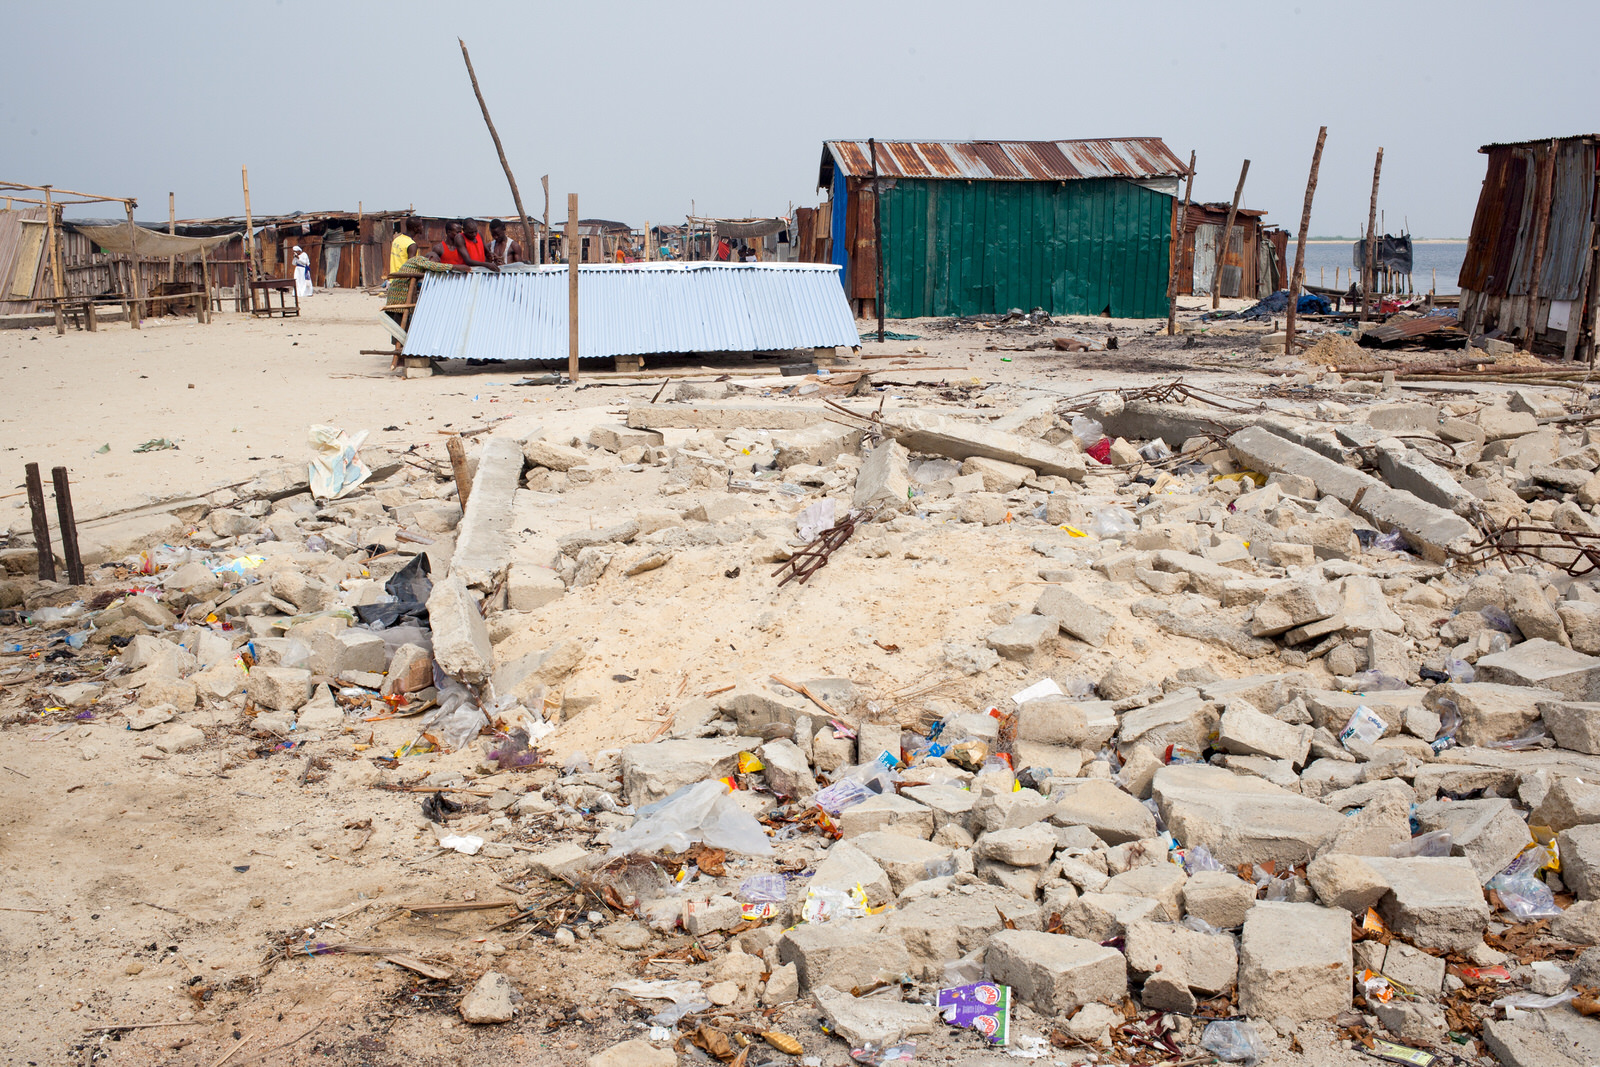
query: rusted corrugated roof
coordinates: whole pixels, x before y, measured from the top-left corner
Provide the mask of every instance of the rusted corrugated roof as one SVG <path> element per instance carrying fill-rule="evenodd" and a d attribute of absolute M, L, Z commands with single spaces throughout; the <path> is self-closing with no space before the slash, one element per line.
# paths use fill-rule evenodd
<path fill-rule="evenodd" d="M 1490 153 L 1493 149 L 1508 148 L 1529 148 L 1539 146 L 1547 146 L 1551 140 L 1561 142 L 1586 140 L 1591 141 L 1600 140 L 1600 134 L 1581 134 L 1550 138 L 1544 138 L 1519 142 L 1496 143 L 1480 146 L 1480 153 Z"/>
<path fill-rule="evenodd" d="M 877 141 L 878 174 L 887 177 L 1021 181 L 1110 178 L 1141 179 L 1185 176 L 1188 169 L 1158 137 L 1140 137 L 1051 141 Z M 819 187 L 829 183 L 834 162 L 850 177 L 870 177 L 872 173 L 871 150 L 866 140 L 825 141 Z"/>

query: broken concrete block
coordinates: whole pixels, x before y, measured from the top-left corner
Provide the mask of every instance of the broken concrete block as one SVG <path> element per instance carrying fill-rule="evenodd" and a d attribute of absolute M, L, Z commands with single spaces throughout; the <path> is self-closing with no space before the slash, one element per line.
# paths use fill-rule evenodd
<path fill-rule="evenodd" d="M 919 453 L 943 456 L 960 461 L 977 456 L 1028 467 L 1042 475 L 1052 475 L 1082 482 L 1086 469 L 1086 461 L 1081 453 L 1050 444 L 1042 439 L 1030 438 L 929 413 L 902 411 L 884 414 L 883 423 L 885 431 L 906 447 Z"/>
<path fill-rule="evenodd" d="M 510 980 L 504 975 L 494 971 L 486 971 L 461 1001 L 459 1007 L 463 1020 L 470 1024 L 490 1024 L 510 1022 L 514 1017 L 514 988 Z"/>
<path fill-rule="evenodd" d="M 881 867 L 862 851 L 849 842 L 840 842 L 833 845 L 818 864 L 807 887 L 819 889 L 829 889 L 848 894 L 858 885 L 862 886 L 871 907 L 879 907 L 893 900 L 895 894 L 888 876 Z"/>
<path fill-rule="evenodd" d="M 1295 1021 L 1330 1018 L 1350 1007 L 1352 998 L 1351 971 L 1353 966 L 1350 919 L 1348 913 L 1311 904 L 1263 901 L 1253 908 L 1244 924 L 1239 953 L 1239 1010 L 1253 1017 L 1271 1019 L 1282 1017 Z"/>
<path fill-rule="evenodd" d="M 763 744 L 757 753 L 765 766 L 764 773 L 768 785 L 775 794 L 787 797 L 802 798 L 810 796 L 816 792 L 818 787 L 804 753 L 796 743 L 783 737 Z"/>
<path fill-rule="evenodd" d="M 896 441 L 884 441 L 865 456 L 857 477 L 851 506 L 857 510 L 880 506 L 890 512 L 907 511 L 911 506 L 909 495 L 909 452 Z"/>
<path fill-rule="evenodd" d="M 643 1039 L 633 1039 L 619 1043 L 587 1058 L 586 1067 L 674 1067 L 678 1062 L 677 1054 L 670 1048 L 656 1048 Z"/>
<path fill-rule="evenodd" d="M 1165 918 L 1163 905 L 1152 897 L 1087 891 L 1067 904 L 1062 911 L 1062 932 L 1098 943 L 1123 935 L 1128 925 L 1140 921 L 1160 921 Z"/>
<path fill-rule="evenodd" d="M 1162 913 L 1154 917 L 1175 923 L 1182 918 L 1182 899 L 1186 876 L 1182 867 L 1170 862 L 1156 862 L 1135 867 L 1110 879 L 1103 890 L 1108 894 L 1146 897 L 1160 902 Z"/>
<path fill-rule="evenodd" d="M 1261 779 L 1236 776 L 1223 769 L 1200 764 L 1166 766 L 1155 774 L 1152 791 L 1166 824 L 1184 846 L 1204 845 L 1223 865 L 1262 862 L 1270 858 L 1282 863 L 1307 863 L 1341 828 L 1345 819 L 1337 811 Z"/>
<path fill-rule="evenodd" d="M 1558 692 L 1565 701 L 1585 702 L 1600 698 L 1600 658 L 1581 653 L 1544 638 L 1532 638 L 1501 652 L 1479 658 L 1475 666 L 1478 681 L 1547 689 Z"/>
<path fill-rule="evenodd" d="M 859 449 L 863 435 L 861 429 L 832 423 L 820 422 L 815 425 L 796 430 L 789 430 L 773 435 L 773 443 L 776 449 L 775 461 L 780 470 L 802 465 L 829 466 L 842 454 L 854 453 Z"/>
<path fill-rule="evenodd" d="M 1553 605 L 1547 600 L 1539 580 L 1528 574 L 1510 574 L 1504 580 L 1506 610 L 1518 630 L 1529 640 L 1542 638 L 1564 646 L 1570 645 L 1570 640 Z"/>
<path fill-rule="evenodd" d="M 1446 963 L 1444 959 L 1430 955 L 1413 946 L 1394 940 L 1388 945 L 1381 970 L 1385 976 L 1393 979 L 1424 997 L 1435 998 L 1441 993 L 1446 972 Z"/>
<path fill-rule="evenodd" d="M 1104 644 L 1112 629 L 1115 619 L 1111 614 L 1088 603 L 1065 587 L 1052 586 L 1042 593 L 1032 609 L 1036 615 L 1052 617 L 1056 619 L 1062 632 L 1097 648 Z"/>
<path fill-rule="evenodd" d="M 1217 746 L 1227 752 L 1243 755 L 1260 755 L 1302 766 L 1306 760 L 1313 732 L 1310 726 L 1289 724 L 1261 712 L 1244 701 L 1229 701 L 1221 717 Z"/>
<path fill-rule="evenodd" d="M 1537 706 L 1544 722 L 1560 747 L 1579 752 L 1600 755 L 1600 702 L 1546 702 Z"/>
<path fill-rule="evenodd" d="M 1125 953 L 1129 970 L 1137 977 L 1144 978 L 1175 968 L 1183 970 L 1188 988 L 1208 994 L 1218 994 L 1231 989 L 1238 977 L 1238 956 L 1231 937 L 1198 932 L 1174 923 L 1134 922 L 1125 932 Z"/>
<path fill-rule="evenodd" d="M 250 698 L 257 706 L 278 711 L 294 711 L 306 703 L 311 694 L 311 674 L 308 669 L 259 667 L 250 671 L 247 677 L 247 691 Z"/>
<path fill-rule="evenodd" d="M 842 838 L 847 840 L 868 833 L 883 831 L 902 834 L 925 841 L 933 837 L 934 827 L 933 812 L 920 803 L 891 792 L 874 797 L 845 809 L 837 817 L 836 822 Z"/>
<path fill-rule="evenodd" d="M 1465 857 L 1477 872 L 1481 883 L 1486 883 L 1508 865 L 1529 843 L 1528 825 L 1506 798 L 1453 801 L 1430 801 L 1417 806 L 1414 815 L 1421 832 L 1448 831 L 1451 835 L 1451 855 Z"/>
<path fill-rule="evenodd" d="M 738 752 L 757 749 L 762 743 L 759 738 L 738 736 L 706 739 L 668 740 L 624 746 L 621 757 L 624 793 L 629 804 L 642 805 L 664 798 L 684 786 L 733 774 L 737 768 Z"/>
<path fill-rule="evenodd" d="M 1463 953 L 1481 942 L 1490 915 L 1476 871 L 1468 860 L 1462 857 L 1401 859 L 1370 857 L 1363 861 L 1389 884 L 1389 891 L 1379 903 L 1379 912 L 1393 932 L 1419 946 Z"/>
<path fill-rule="evenodd" d="M 1040 651 L 1048 641 L 1058 633 L 1060 628 L 1059 620 L 1051 616 L 1025 615 L 1019 617 L 1012 622 L 993 631 L 986 637 L 986 643 L 1004 658 L 1016 660 L 1024 660 Z"/>
<path fill-rule="evenodd" d="M 1041 697 L 1023 703 L 1018 711 L 1017 739 L 1046 745 L 1077 746 L 1085 742 L 1089 731 L 1087 718 L 1081 706 L 1068 697 Z"/>
<path fill-rule="evenodd" d="M 630 447 L 659 447 L 665 444 L 663 435 L 657 431 L 645 429 L 635 429 L 622 425 L 604 424 L 593 427 L 590 431 L 587 439 L 589 444 L 615 453 Z"/>
<path fill-rule="evenodd" d="M 1053 856 L 1057 843 L 1057 835 L 1046 826 L 1036 825 L 991 832 L 979 839 L 975 851 L 978 857 L 1018 867 L 1030 867 L 1045 863 Z"/>
<path fill-rule="evenodd" d="M 1439 684 L 1428 690 L 1424 702 L 1431 710 L 1440 711 L 1444 700 L 1453 701 L 1463 720 L 1456 736 L 1461 745 L 1478 746 L 1517 736 L 1539 717 L 1539 704 L 1561 700 L 1561 694 L 1549 689 L 1483 682 Z"/>
<path fill-rule="evenodd" d="M 910 975 L 928 981 L 942 980 L 947 963 L 985 948 L 990 937 L 1011 923 L 1019 929 L 1039 929 L 1041 917 L 1039 906 L 1021 900 L 1000 887 L 979 884 L 961 887 L 958 891 L 898 905 L 886 914 L 885 932 L 903 942 L 911 958 Z"/>
<path fill-rule="evenodd" d="M 1561 865 L 1560 874 L 1562 881 L 1581 900 L 1594 900 L 1600 897 L 1600 823 L 1569 827 L 1559 832 L 1556 839 Z"/>
<path fill-rule="evenodd" d="M 1276 583 L 1256 607 L 1252 618 L 1251 633 L 1255 636 L 1275 636 L 1296 627 L 1330 617 L 1340 611 L 1343 601 L 1338 587 L 1332 583 L 1306 580 Z"/>
<path fill-rule="evenodd" d="M 1539 428 L 1536 418 L 1527 412 L 1492 406 L 1484 406 L 1477 414 L 1476 421 L 1486 441 L 1494 441 L 1517 437 L 1536 432 Z"/>
<path fill-rule="evenodd" d="M 1187 688 L 1171 692 L 1165 697 L 1142 708 L 1127 712 L 1121 719 L 1118 736 L 1123 747 L 1135 743 L 1160 749 L 1172 744 L 1180 744 L 1201 752 L 1218 730 L 1220 719 L 1217 703 L 1202 698 L 1197 690 Z"/>
<path fill-rule="evenodd" d="M 488 680 L 494 669 L 494 655 L 487 628 L 474 597 L 461 577 L 452 575 L 433 584 L 427 603 L 434 648 L 433 657 L 447 674 L 469 684 L 478 684 Z"/>
<path fill-rule="evenodd" d="M 380 692 L 385 696 L 415 692 L 433 685 L 431 654 L 419 645 L 403 644 L 396 649 L 389 662 L 385 679 Z"/>
<path fill-rule="evenodd" d="M 1016 997 L 1046 1016 L 1066 1014 L 1086 1003 L 1119 1004 L 1127 993 L 1126 961 L 1120 952 L 1074 937 L 1022 930 L 1005 930 L 995 935 L 984 956 L 985 967 L 994 980 L 1011 986 Z"/>
<path fill-rule="evenodd" d="M 782 963 L 796 965 L 802 991 L 826 985 L 838 988 L 871 987 L 882 981 L 894 981 L 910 967 L 910 958 L 903 941 L 884 932 L 884 919 L 878 915 L 860 919 L 837 919 L 824 923 L 803 923 L 788 930 L 778 942 L 778 958 Z"/>
<path fill-rule="evenodd" d="M 530 440 L 522 446 L 523 455 L 528 465 L 535 467 L 542 467 L 558 471 L 569 471 L 572 467 L 585 465 L 590 462 L 591 456 L 587 450 L 573 448 L 541 440 Z"/>
<path fill-rule="evenodd" d="M 509 609 L 516 611 L 532 611 L 560 599 L 566 592 L 566 585 L 555 571 L 550 568 L 528 563 L 517 563 L 510 566 L 506 586 Z"/>
<path fill-rule="evenodd" d="M 856 997 L 827 986 L 815 990 L 814 994 L 819 1008 L 828 1019 L 830 1030 L 855 1048 L 869 1045 L 878 1048 L 892 1046 L 913 1035 L 932 1033 L 939 1019 L 936 1008 L 931 1005 L 904 1002 L 880 996 Z"/>
<path fill-rule="evenodd" d="M 982 478 L 984 491 L 1006 493 L 1016 489 L 1036 476 L 1031 468 L 1008 462 L 984 457 L 970 457 L 963 462 L 960 469 L 961 475 L 977 475 Z"/>
<path fill-rule="evenodd" d="M 935 833 L 951 823 L 969 831 L 972 829 L 972 811 L 977 799 L 971 791 L 944 785 L 925 785 L 903 788 L 902 795 L 915 801 L 929 809 L 932 813 Z"/>
<path fill-rule="evenodd" d="M 454 554 L 451 558 L 450 575 L 459 578 L 471 587 L 487 593 L 505 578 L 511 555 L 511 528 L 514 515 L 514 500 L 518 489 L 524 461 L 521 448 L 510 438 L 490 436 L 479 450 L 477 468 L 473 477 L 472 490 L 457 529 Z"/>
<path fill-rule="evenodd" d="M 1600 786 L 1590 784 L 1576 778 L 1564 776 L 1552 783 L 1528 817 L 1529 825 L 1542 826 L 1558 831 L 1576 826 L 1600 823 Z"/>
<path fill-rule="evenodd" d="M 865 834 L 851 839 L 851 843 L 884 870 L 896 895 L 900 895 L 910 885 L 925 879 L 953 873 L 952 856 L 950 848 L 896 833 L 879 831 Z"/>
<path fill-rule="evenodd" d="M 1076 783 L 1069 783 L 1051 795 L 1054 807 L 1048 818 L 1058 826 L 1086 826 L 1107 844 L 1115 845 L 1156 836 L 1156 826 L 1153 814 L 1138 800 L 1109 781 L 1091 779 Z"/>
<path fill-rule="evenodd" d="M 1224 871 L 1199 871 L 1189 876 L 1184 885 L 1183 906 L 1186 915 L 1192 915 L 1219 929 L 1226 930 L 1239 928 L 1256 901 L 1256 887 L 1232 873 Z"/>

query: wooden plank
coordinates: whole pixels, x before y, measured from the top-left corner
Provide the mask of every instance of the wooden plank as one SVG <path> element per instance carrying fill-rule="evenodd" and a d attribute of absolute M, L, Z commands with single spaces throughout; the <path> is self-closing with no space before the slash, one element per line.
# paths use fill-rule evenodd
<path fill-rule="evenodd" d="M 1169 307 L 1167 327 L 1167 336 L 1175 335 L 1176 304 L 1178 272 L 1185 244 L 1188 212 L 1191 201 L 1196 159 L 1196 152 L 1192 150 L 1189 165 L 1184 198 L 1171 244 L 1168 293 Z"/>
<path fill-rule="evenodd" d="M 1217 253 L 1212 288 L 1212 307 L 1214 311 L 1219 307 L 1221 284 L 1225 260 L 1231 245 L 1231 235 L 1237 214 L 1238 206 L 1250 165 L 1250 159 L 1244 159 L 1233 199 L 1223 228 Z M 1242 267 L 1241 269 L 1241 289 L 1242 287 Z"/>
<path fill-rule="evenodd" d="M 569 333 L 568 378 L 575 384 L 579 377 L 579 287 L 578 264 L 581 242 L 579 226 L 578 194 L 568 193 L 567 250 Z"/>
<path fill-rule="evenodd" d="M 25 465 L 26 487 L 37 554 L 37 577 L 43 581 L 56 581 L 56 574 L 39 466 L 36 462 Z"/>
<path fill-rule="evenodd" d="M 1553 138 L 1548 144 L 1546 165 L 1540 177 L 1540 182 L 1535 201 L 1536 241 L 1527 303 L 1526 324 L 1521 346 L 1525 351 L 1531 351 L 1537 324 L 1541 277 L 1547 245 L 1549 223 L 1552 212 L 1552 192 L 1557 160 L 1558 142 Z"/>
<path fill-rule="evenodd" d="M 423 961 L 412 956 L 399 954 L 392 954 L 383 957 L 386 961 L 419 974 L 432 980 L 441 981 L 449 980 L 454 977 L 454 971 Z"/>
<path fill-rule="evenodd" d="M 1322 152 L 1325 144 L 1327 127 L 1321 126 L 1316 143 L 1304 199 L 1302 216 L 1297 239 L 1295 264 L 1289 279 L 1285 326 L 1285 352 L 1293 355 L 1294 331 L 1298 293 L 1303 282 L 1305 245 Z"/>
<path fill-rule="evenodd" d="M 78 586 L 85 584 L 85 573 L 80 554 L 74 513 L 71 499 L 67 467 L 59 466 L 52 469 L 53 484 L 58 512 L 59 529 L 62 539 L 65 562 L 71 584 Z"/>

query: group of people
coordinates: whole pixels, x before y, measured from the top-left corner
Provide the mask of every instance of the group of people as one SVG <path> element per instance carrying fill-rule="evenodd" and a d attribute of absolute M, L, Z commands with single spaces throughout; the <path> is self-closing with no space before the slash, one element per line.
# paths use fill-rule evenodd
<path fill-rule="evenodd" d="M 505 221 L 498 219 L 491 220 L 487 242 L 475 219 L 446 222 L 444 240 L 429 258 L 450 267 L 465 271 L 473 267 L 482 267 L 494 271 L 507 264 L 527 262 L 526 254 L 520 243 L 509 237 Z M 408 219 L 396 233 L 391 245 L 390 272 L 394 273 L 418 252 L 416 238 L 423 230 L 418 220 Z"/>

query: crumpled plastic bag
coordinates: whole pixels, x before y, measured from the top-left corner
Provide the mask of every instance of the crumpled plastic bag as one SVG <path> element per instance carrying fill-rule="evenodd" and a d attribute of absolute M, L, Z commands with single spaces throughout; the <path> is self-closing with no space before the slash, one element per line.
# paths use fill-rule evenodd
<path fill-rule="evenodd" d="M 823 532 L 831 528 L 836 523 L 836 505 L 834 499 L 827 498 L 809 506 L 801 511 L 796 517 L 798 539 L 807 542 L 812 541 Z"/>
<path fill-rule="evenodd" d="M 771 855 L 773 850 L 762 825 L 733 800 L 723 782 L 711 779 L 681 788 L 667 797 L 639 809 L 632 826 L 612 837 L 610 854 L 613 858 L 630 854 L 651 854 L 662 851 L 681 853 L 697 842 L 716 848 L 762 856 Z"/>
<path fill-rule="evenodd" d="M 1253 1067 L 1267 1054 L 1267 1049 L 1251 1023 L 1240 1020 L 1218 1020 L 1207 1024 L 1201 1039 L 1201 1047 L 1224 1061 L 1242 1063 L 1247 1067 Z"/>
<path fill-rule="evenodd" d="M 358 453 L 367 436 L 367 430 L 360 431 L 352 437 L 339 428 L 322 425 L 312 425 L 307 438 L 313 450 L 313 457 L 308 466 L 308 479 L 311 493 L 315 499 L 336 499 L 355 489 L 371 476 L 371 471 L 360 459 Z"/>

